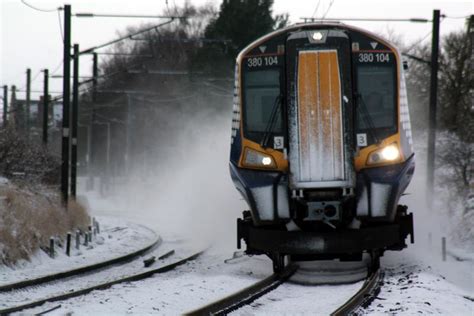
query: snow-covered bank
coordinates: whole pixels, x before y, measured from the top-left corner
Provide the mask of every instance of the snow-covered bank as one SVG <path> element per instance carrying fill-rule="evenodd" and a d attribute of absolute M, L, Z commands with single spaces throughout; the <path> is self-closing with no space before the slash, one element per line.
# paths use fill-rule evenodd
<path fill-rule="evenodd" d="M 150 245 L 158 238 L 155 232 L 141 225 L 134 224 L 120 219 L 105 217 L 99 217 L 98 220 L 101 224 L 102 233 L 94 237 L 92 242 L 86 247 L 81 245 L 79 251 L 73 246 L 70 257 L 66 255 L 64 248 L 59 248 L 54 259 L 49 257 L 45 252 L 41 251 L 37 252 L 29 261 L 23 260 L 11 267 L 4 266 L 0 267 L 0 286 L 12 283 L 67 271 L 113 259 L 137 251 Z"/>

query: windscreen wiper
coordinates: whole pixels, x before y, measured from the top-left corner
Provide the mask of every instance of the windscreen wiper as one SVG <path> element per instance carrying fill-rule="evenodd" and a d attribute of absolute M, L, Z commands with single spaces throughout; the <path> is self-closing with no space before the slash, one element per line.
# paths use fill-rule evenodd
<path fill-rule="evenodd" d="M 275 99 L 272 109 L 269 121 L 268 121 L 261 141 L 260 144 L 262 148 L 267 148 L 268 143 L 276 122 L 278 117 L 278 115 L 281 111 L 281 106 L 282 96 L 280 93 Z"/>
<path fill-rule="evenodd" d="M 369 112 L 362 94 L 358 93 L 356 98 L 361 102 L 358 102 L 358 105 L 363 113 L 360 113 L 364 120 L 369 132 L 376 143 L 380 143 L 377 134 L 376 129 L 371 116 Z"/>

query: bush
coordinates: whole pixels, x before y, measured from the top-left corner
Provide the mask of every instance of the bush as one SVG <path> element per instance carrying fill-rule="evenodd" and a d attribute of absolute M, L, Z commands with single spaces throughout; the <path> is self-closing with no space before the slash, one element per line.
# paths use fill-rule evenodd
<path fill-rule="evenodd" d="M 86 210 L 82 206 L 71 200 L 67 211 L 63 208 L 60 195 L 44 187 L 38 187 L 36 191 L 30 189 L 20 188 L 12 184 L 0 185 L 0 264 L 11 265 L 22 259 L 27 259 L 38 250 L 42 246 L 48 246 L 50 237 L 55 236 L 65 236 L 68 231 L 72 231 L 77 228 L 86 229 L 89 222 L 89 217 Z"/>
<path fill-rule="evenodd" d="M 47 148 L 43 145 L 31 142 L 13 128 L 7 127 L 0 129 L 0 174 L 8 178 L 16 178 L 20 176 L 24 180 L 29 183 L 35 183 L 58 184 L 60 179 L 60 158 L 55 156 L 48 152 Z"/>
<path fill-rule="evenodd" d="M 474 143 L 462 140 L 458 135 L 452 132 L 445 132 L 440 134 L 439 140 L 437 160 L 440 168 L 437 168 L 441 181 L 442 179 L 440 186 L 452 191 L 455 195 L 460 197 L 464 200 L 466 200 L 469 193 L 471 184 L 474 182 Z"/>

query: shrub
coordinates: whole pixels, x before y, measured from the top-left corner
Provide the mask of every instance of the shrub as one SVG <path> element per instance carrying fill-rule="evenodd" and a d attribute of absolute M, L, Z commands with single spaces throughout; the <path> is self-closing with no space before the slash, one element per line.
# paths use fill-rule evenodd
<path fill-rule="evenodd" d="M 41 246 L 47 246 L 49 243 L 49 238 L 53 236 L 65 236 L 68 231 L 72 231 L 77 228 L 86 229 L 89 222 L 89 217 L 86 210 L 79 204 L 74 201 L 70 201 L 67 212 L 62 205 L 60 196 L 49 189 L 38 186 L 36 190 L 21 188 L 11 184 L 0 186 L 0 263 L 7 265 L 11 265 L 21 259 L 29 259 L 31 255 L 38 251 Z"/>

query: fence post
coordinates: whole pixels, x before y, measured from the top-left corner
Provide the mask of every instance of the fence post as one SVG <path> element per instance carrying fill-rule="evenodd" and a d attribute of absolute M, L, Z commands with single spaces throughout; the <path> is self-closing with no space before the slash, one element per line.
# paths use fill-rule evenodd
<path fill-rule="evenodd" d="M 50 240 L 49 254 L 51 258 L 54 258 L 54 247 L 55 241 L 54 237 L 51 237 Z"/>
<path fill-rule="evenodd" d="M 76 249 L 79 250 L 80 248 L 80 231 L 78 230 L 76 230 Z"/>
<path fill-rule="evenodd" d="M 66 248 L 66 252 L 67 256 L 70 256 L 71 242 L 71 232 L 68 232 L 67 235 Z"/>
<path fill-rule="evenodd" d="M 85 239 L 84 237 L 84 246 L 86 246 L 87 248 L 88 244 L 88 240 L 89 242 L 88 237 L 88 235 L 86 231 L 84 234 Z"/>

